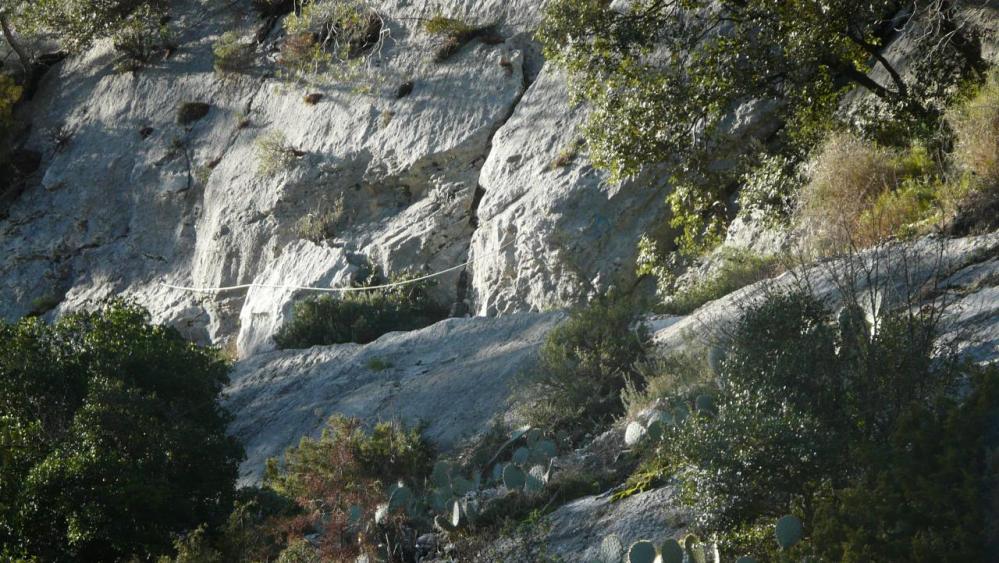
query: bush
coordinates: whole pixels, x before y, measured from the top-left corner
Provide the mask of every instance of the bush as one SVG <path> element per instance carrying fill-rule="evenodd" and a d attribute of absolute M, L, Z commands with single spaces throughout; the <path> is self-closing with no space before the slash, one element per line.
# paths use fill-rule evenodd
<path fill-rule="evenodd" d="M 219 404 L 219 395 L 227 380 L 228 367 L 216 351 L 198 347 L 183 340 L 173 329 L 149 324 L 146 311 L 117 301 L 95 312 L 67 316 L 51 327 L 32 317 L 13 325 L 0 323 L 0 529 L 0 552 L 18 559 L 112 561 L 170 553 L 173 536 L 205 524 L 211 529 L 223 523 L 231 507 L 242 448 L 225 433 L 229 417 Z"/>
<path fill-rule="evenodd" d="M 113 63 L 117 72 L 134 72 L 163 57 L 175 48 L 171 32 L 162 19 L 163 14 L 147 4 L 140 7 L 123 21 L 113 35 L 113 43 L 118 55 Z"/>
<path fill-rule="evenodd" d="M 818 150 L 808 182 L 802 191 L 800 205 L 800 223 L 808 232 L 811 242 L 820 252 L 838 250 L 855 243 L 862 245 L 869 241 L 856 240 L 860 217 L 882 193 L 892 188 L 896 183 L 896 172 L 891 164 L 892 152 L 849 133 L 836 133 L 829 137 Z"/>
<path fill-rule="evenodd" d="M 466 44 L 477 38 L 482 38 L 490 42 L 502 42 L 502 38 L 498 36 L 495 25 L 474 26 L 457 19 L 446 17 L 439 14 L 424 22 L 424 28 L 427 33 L 441 38 L 441 43 L 435 52 L 434 57 L 434 62 L 444 62 L 459 51 Z"/>
<path fill-rule="evenodd" d="M 934 350 L 935 324 L 939 310 L 886 312 L 871 325 L 856 304 L 843 309 L 835 323 L 823 303 L 803 292 L 778 293 L 747 309 L 727 343 L 715 391 L 718 412 L 698 412 L 682 388 L 667 400 L 669 410 L 696 413 L 669 427 L 650 460 L 631 481 L 646 487 L 670 477 L 677 478 L 685 500 L 698 516 L 695 527 L 705 534 L 718 534 L 726 553 L 778 559 L 772 536 L 759 533 L 789 511 L 802 517 L 811 538 L 787 556 L 813 555 L 822 560 L 935 560 L 943 553 L 971 554 L 984 548 L 982 534 L 970 522 L 981 522 L 980 490 L 984 483 L 984 417 L 997 406 L 999 371 L 980 375 L 951 356 Z M 955 400 L 955 391 L 971 376 L 971 399 Z"/>
<path fill-rule="evenodd" d="M 550 432 L 563 434 L 573 442 L 623 413 L 621 394 L 628 380 L 635 377 L 635 364 L 644 358 L 647 330 L 643 325 L 633 329 L 637 316 L 632 304 L 603 297 L 572 313 L 569 319 L 550 333 L 541 349 L 538 366 L 524 377 L 524 396 L 528 399 L 523 414 L 531 425 Z"/>
<path fill-rule="evenodd" d="M 307 4 L 297 13 L 289 15 L 284 22 L 286 37 L 282 45 L 280 62 L 292 76 L 298 79 L 310 79 L 331 68 L 335 64 L 343 64 L 343 78 L 348 78 L 356 71 L 359 63 L 363 62 L 363 56 L 375 49 L 382 39 L 382 19 L 367 2 L 360 0 L 329 0 Z"/>
<path fill-rule="evenodd" d="M 715 272 L 707 279 L 668 296 L 659 308 L 661 312 L 674 315 L 687 315 L 706 303 L 720 298 L 748 285 L 772 277 L 780 270 L 777 257 L 764 257 L 745 250 L 727 249 L 720 254 L 720 264 Z"/>
<path fill-rule="evenodd" d="M 447 317 L 447 312 L 428 296 L 429 285 L 424 282 L 390 288 L 346 293 L 341 297 L 324 296 L 306 299 L 295 304 L 291 320 L 281 327 L 274 338 L 280 348 L 307 348 L 313 346 L 353 342 L 362 344 L 371 342 L 388 332 L 417 330 L 435 323 Z M 393 281 L 405 281 L 405 276 Z"/>
<path fill-rule="evenodd" d="M 993 70 L 988 76 L 986 82 L 977 94 L 951 112 L 950 121 L 955 133 L 956 139 L 954 155 L 961 169 L 973 175 L 978 183 L 988 189 L 999 189 L 999 70 Z"/>
<path fill-rule="evenodd" d="M 242 71 L 252 63 L 253 55 L 253 45 L 242 42 L 238 34 L 230 31 L 222 34 L 213 46 L 214 66 L 215 71 L 221 73 L 229 73 Z"/>
<path fill-rule="evenodd" d="M 260 175 L 267 177 L 273 176 L 288 169 L 304 154 L 300 151 L 296 150 L 288 141 L 286 136 L 280 131 L 272 130 L 258 138 L 256 142 L 257 170 Z"/>
<path fill-rule="evenodd" d="M 397 424 L 380 423 L 369 433 L 363 430 L 358 420 L 337 416 L 330 419 L 319 440 L 303 438 L 299 445 L 286 450 L 283 465 L 274 459 L 269 460 L 265 479 L 268 486 L 285 497 L 295 499 L 303 513 L 299 516 L 285 519 L 283 525 L 293 539 L 310 530 L 320 531 L 320 560 L 352 560 L 363 553 L 374 558 L 384 539 L 372 522 L 377 504 L 387 499 L 386 490 L 393 484 L 406 480 L 408 486 L 417 490 L 422 486 L 422 478 L 430 473 L 434 450 L 421 436 L 420 429 L 406 429 Z M 351 514 L 353 506 L 360 509 L 361 517 Z M 289 549 L 295 550 L 297 544 L 293 541 Z M 410 481 L 419 476 L 420 482 Z"/>

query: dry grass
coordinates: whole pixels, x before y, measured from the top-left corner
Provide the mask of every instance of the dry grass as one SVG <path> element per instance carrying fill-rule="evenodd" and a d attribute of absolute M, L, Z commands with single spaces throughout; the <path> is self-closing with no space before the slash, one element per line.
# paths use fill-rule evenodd
<path fill-rule="evenodd" d="M 897 174 L 892 162 L 895 155 L 889 150 L 881 148 L 850 133 L 838 133 L 829 137 L 819 150 L 807 183 L 801 193 L 799 219 L 809 246 L 820 254 L 838 250 L 851 245 L 865 246 L 870 243 L 869 234 L 861 235 L 859 228 L 862 216 L 883 192 L 893 188 L 897 183 Z"/>
<path fill-rule="evenodd" d="M 976 95 L 950 112 L 948 119 L 954 129 L 956 138 L 954 155 L 957 166 L 963 171 L 972 175 L 974 183 L 983 191 L 993 191 L 999 189 L 999 70 L 993 70 L 982 87 Z"/>

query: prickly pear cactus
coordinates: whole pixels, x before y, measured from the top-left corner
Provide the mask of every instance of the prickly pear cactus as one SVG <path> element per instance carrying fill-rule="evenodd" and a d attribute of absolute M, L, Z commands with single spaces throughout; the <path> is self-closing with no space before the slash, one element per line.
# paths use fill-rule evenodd
<path fill-rule="evenodd" d="M 707 563 L 708 559 L 704 544 L 700 540 L 695 534 L 688 534 L 684 539 L 683 543 L 685 555 L 690 562 L 695 563 Z"/>
<path fill-rule="evenodd" d="M 699 395 L 695 401 L 695 406 L 698 413 L 709 416 L 713 416 L 718 413 L 714 398 L 709 395 Z"/>
<path fill-rule="evenodd" d="M 775 531 L 778 543 L 782 549 L 787 549 L 794 546 L 802 539 L 803 533 L 803 526 L 801 520 L 793 515 L 786 515 L 777 520 Z"/>
<path fill-rule="evenodd" d="M 652 542 L 644 540 L 640 540 L 631 545 L 628 552 L 628 563 L 654 563 L 656 556 L 656 548 Z"/>
<path fill-rule="evenodd" d="M 660 556 L 662 563 L 683 563 L 684 555 L 684 551 L 677 540 L 671 538 L 665 541 L 660 548 Z"/>
<path fill-rule="evenodd" d="M 511 490 L 517 490 L 521 489 L 525 486 L 527 479 L 525 472 L 517 466 L 513 464 L 507 464 L 503 471 L 503 482 L 506 487 Z"/>
<path fill-rule="evenodd" d="M 411 490 L 402 483 L 398 483 L 393 487 L 389 497 L 389 501 L 388 508 L 390 512 L 407 509 L 413 501 L 413 495 Z"/>
<path fill-rule="evenodd" d="M 515 450 L 512 457 L 512 462 L 517 465 L 523 465 L 527 463 L 529 459 L 530 455 L 530 450 L 525 447 L 520 447 Z"/>
<path fill-rule="evenodd" d="M 735 563 L 757 563 L 757 559 L 747 556 L 742 556 L 742 557 L 737 558 Z"/>

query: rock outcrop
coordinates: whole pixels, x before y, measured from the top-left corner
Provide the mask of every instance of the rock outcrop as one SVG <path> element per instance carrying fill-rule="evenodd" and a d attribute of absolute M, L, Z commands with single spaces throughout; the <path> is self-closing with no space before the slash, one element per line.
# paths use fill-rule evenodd
<path fill-rule="evenodd" d="M 238 365 L 226 394 L 226 405 L 236 416 L 230 431 L 243 442 L 248 455 L 240 470 L 243 483 L 258 482 L 267 458 L 277 456 L 305 435 L 317 436 L 327 419 L 335 413 L 358 417 L 369 424 L 379 421 L 401 421 L 411 425 L 425 423 L 425 436 L 444 452 L 485 432 L 495 418 L 502 419 L 511 405 L 508 400 L 515 377 L 532 363 L 537 349 L 547 332 L 563 318 L 560 313 L 527 313 L 494 319 L 484 318 L 449 319 L 422 330 L 406 333 L 390 333 L 367 345 L 348 344 L 259 354 Z"/>

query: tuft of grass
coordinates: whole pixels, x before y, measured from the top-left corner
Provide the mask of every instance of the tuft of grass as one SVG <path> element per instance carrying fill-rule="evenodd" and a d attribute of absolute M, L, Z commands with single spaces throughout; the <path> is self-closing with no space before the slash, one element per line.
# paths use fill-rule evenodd
<path fill-rule="evenodd" d="M 718 299 L 743 287 L 774 276 L 781 271 L 780 259 L 775 256 L 761 256 L 746 250 L 736 249 L 724 249 L 721 253 L 721 264 L 718 270 L 708 279 L 670 295 L 658 308 L 659 312 L 675 315 L 687 315 L 706 303 Z"/>
<path fill-rule="evenodd" d="M 972 175 L 983 188 L 992 190 L 999 189 L 999 69 L 994 69 L 988 75 L 986 81 L 976 94 L 964 103 L 960 104 L 949 113 L 948 120 L 954 130 L 956 139 L 954 151 L 955 161 L 960 169 Z"/>
<path fill-rule="evenodd" d="M 340 194 L 332 204 L 323 201 L 318 208 L 298 221 L 296 228 L 298 235 L 302 238 L 318 244 L 335 236 L 337 230 L 346 216 L 345 204 L 343 194 Z"/>
<path fill-rule="evenodd" d="M 441 42 L 434 54 L 433 60 L 439 63 L 447 60 L 458 52 L 467 44 L 477 38 L 492 44 L 502 42 L 503 38 L 498 34 L 496 24 L 477 26 L 472 25 L 457 19 L 448 17 L 438 14 L 428 20 L 424 24 L 424 29 L 427 33 L 441 38 Z"/>
<path fill-rule="evenodd" d="M 581 138 L 576 138 L 565 146 L 558 154 L 552 162 L 551 165 L 551 170 L 557 170 L 565 167 L 572 163 L 577 157 L 585 141 Z"/>
<path fill-rule="evenodd" d="M 252 63 L 253 55 L 253 48 L 251 44 L 242 42 L 238 34 L 230 31 L 223 33 L 213 46 L 214 64 L 215 71 L 219 73 L 232 73 L 244 70 Z"/>
<path fill-rule="evenodd" d="M 272 130 L 261 136 L 256 142 L 256 155 L 258 159 L 258 165 L 257 169 L 259 174 L 266 177 L 271 177 L 290 168 L 304 153 L 297 150 L 289 143 L 285 134 L 276 130 Z"/>

